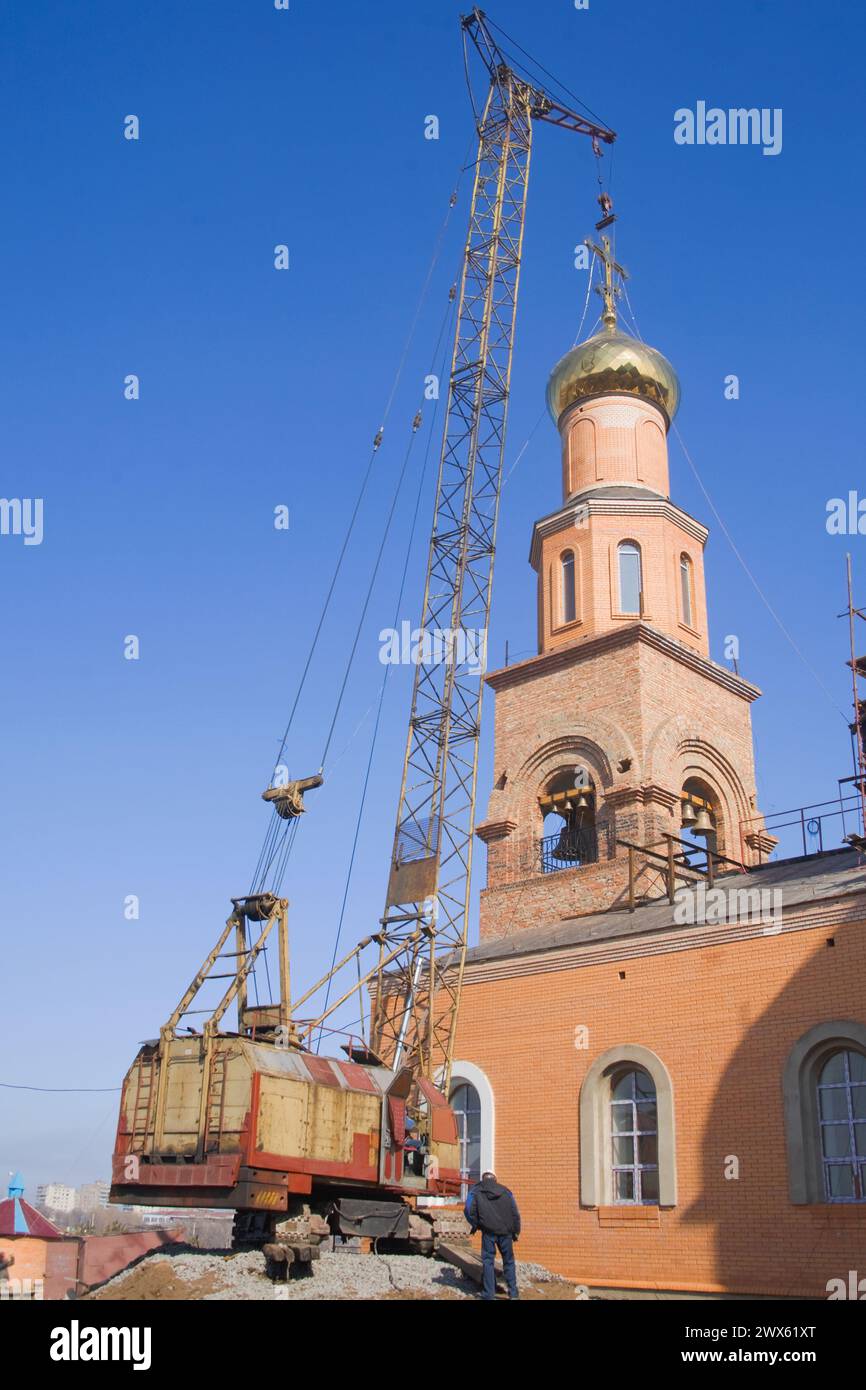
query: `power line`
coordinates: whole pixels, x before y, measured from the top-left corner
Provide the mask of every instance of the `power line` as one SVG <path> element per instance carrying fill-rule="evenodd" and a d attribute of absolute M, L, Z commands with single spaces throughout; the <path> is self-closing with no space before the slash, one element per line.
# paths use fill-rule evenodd
<path fill-rule="evenodd" d="M 799 646 L 764 592 L 737 545 L 721 514 L 715 504 L 686 446 L 676 423 L 671 421 L 671 428 L 679 444 L 683 454 L 708 505 L 731 549 L 768 612 L 796 654 L 847 725 L 850 720 L 838 705 L 834 696 Z M 643 341 L 629 298 L 626 284 L 622 280 L 622 288 L 637 337 Z"/>
<path fill-rule="evenodd" d="M 465 171 L 461 164 L 456 184 L 437 237 L 432 255 L 382 417 L 382 423 L 376 437 L 336 563 L 330 584 L 292 705 L 275 766 L 279 765 L 282 760 L 296 711 L 300 700 L 339 576 L 371 474 L 373 464 L 381 442 L 382 436 L 405 365 L 407 357 L 427 294 L 433 273 L 440 256 L 443 241 L 457 197 L 457 193 Z"/>
<path fill-rule="evenodd" d="M 378 549 L 340 688 L 320 763 L 324 767 L 331 743 L 368 608 L 405 478 L 418 429 L 420 425 L 422 412 L 419 408 L 412 425 L 409 439 Z M 433 366 L 441 344 L 442 338 L 453 317 L 453 309 L 450 304 L 443 315 L 433 354 Z"/>
<path fill-rule="evenodd" d="M 0 1082 L 0 1088 L 43 1093 L 97 1093 L 120 1092 L 122 1087 L 99 1088 L 87 1087 L 42 1087 Z"/>
<path fill-rule="evenodd" d="M 539 415 L 529 433 L 524 440 L 503 480 L 503 488 L 507 485 L 538 429 L 548 413 L 546 406 Z M 586 294 L 579 326 L 572 346 L 572 350 L 580 343 L 588 308 L 594 275 L 595 261 L 593 257 L 588 276 Z"/>
<path fill-rule="evenodd" d="M 337 928 L 331 963 L 332 973 L 336 961 L 351 884 L 361 826 L 365 808 L 373 761 L 377 743 L 390 665 L 386 666 L 378 697 L 378 704 L 365 773 Z M 399 621 L 424 486 L 428 469 L 431 445 L 436 428 L 439 402 L 437 397 L 426 446 L 405 553 L 403 567 L 395 609 L 394 624 L 395 630 Z M 327 1008 L 330 996 L 331 975 L 328 980 L 323 1013 Z M 316 1046 L 317 1053 L 321 1044 L 322 1034 L 321 1028 Z"/>
<path fill-rule="evenodd" d="M 685 458 L 719 526 L 746 575 L 772 618 L 796 654 L 847 725 L 850 719 L 839 707 L 832 693 L 799 646 L 766 595 L 736 544 L 721 515 L 715 505 L 686 447 L 678 428 L 674 422 L 672 427 Z"/>

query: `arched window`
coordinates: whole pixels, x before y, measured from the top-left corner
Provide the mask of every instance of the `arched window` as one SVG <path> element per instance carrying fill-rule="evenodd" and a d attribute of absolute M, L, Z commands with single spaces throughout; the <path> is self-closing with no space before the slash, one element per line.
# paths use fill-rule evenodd
<path fill-rule="evenodd" d="M 866 1203 L 866 1025 L 853 1020 L 837 1020 L 814 1025 L 792 1048 L 784 1068 L 783 1087 L 790 1196 L 793 1204 Z"/>
<path fill-rule="evenodd" d="M 691 558 L 683 552 L 680 557 L 680 577 L 682 620 L 687 626 L 694 626 L 693 581 L 693 568 Z"/>
<path fill-rule="evenodd" d="M 722 827 L 718 796 L 710 786 L 700 778 L 689 778 L 684 783 L 681 794 L 681 811 L 682 819 L 680 837 L 698 850 L 718 852 L 724 849 L 719 832 Z"/>
<path fill-rule="evenodd" d="M 576 618 L 575 557 L 573 551 L 567 551 L 561 557 L 560 563 L 561 577 L 561 589 L 560 602 L 561 622 L 565 624 L 574 622 Z"/>
<path fill-rule="evenodd" d="M 676 1151 L 673 1086 L 669 1073 L 660 1058 L 648 1048 L 634 1043 L 610 1048 L 592 1062 L 581 1086 L 579 1107 L 580 1123 L 580 1205 L 601 1208 L 612 1205 L 637 1204 L 673 1207 L 677 1202 Z"/>
<path fill-rule="evenodd" d="M 461 1179 L 465 1183 L 473 1183 L 479 1181 L 481 1174 L 481 1100 L 474 1085 L 464 1082 L 458 1084 L 452 1089 L 450 1103 L 457 1122 L 459 1146 Z"/>
<path fill-rule="evenodd" d="M 854 1050 L 840 1050 L 830 1055 L 819 1072 L 817 1086 L 822 1165 L 826 1198 L 831 1202 L 863 1202 L 866 1198 L 866 1056 Z"/>
<path fill-rule="evenodd" d="M 596 862 L 598 858 L 598 842 L 596 824 L 596 793 L 591 774 L 586 767 L 575 767 L 566 772 L 557 774 L 548 784 L 539 797 L 539 804 L 542 815 L 542 837 L 540 843 L 540 865 L 542 872 L 546 873 Z"/>
<path fill-rule="evenodd" d="M 657 1204 L 659 1199 L 658 1138 L 658 1112 L 655 1086 L 649 1074 L 643 1069 L 634 1069 L 612 1076 L 611 1081 L 610 1109 L 611 1171 L 611 1191 L 614 1204 Z"/>
<path fill-rule="evenodd" d="M 643 610 L 643 596 L 641 552 L 636 542 L 628 540 L 621 543 L 618 548 L 620 611 L 624 614 L 640 615 Z"/>

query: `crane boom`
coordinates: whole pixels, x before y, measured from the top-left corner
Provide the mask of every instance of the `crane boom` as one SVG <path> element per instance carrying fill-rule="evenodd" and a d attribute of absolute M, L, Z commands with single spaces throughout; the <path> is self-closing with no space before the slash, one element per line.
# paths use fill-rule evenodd
<path fill-rule="evenodd" d="M 515 73 L 505 60 L 477 7 L 461 23 L 490 73 L 490 86 L 478 127 L 479 144 L 459 293 L 455 336 L 404 763 L 380 947 L 370 1041 L 372 1050 L 392 1066 L 404 1060 L 447 1092 L 466 950 L 482 696 L 524 225 L 534 118 L 611 143 L 615 133 L 569 110 Z"/>

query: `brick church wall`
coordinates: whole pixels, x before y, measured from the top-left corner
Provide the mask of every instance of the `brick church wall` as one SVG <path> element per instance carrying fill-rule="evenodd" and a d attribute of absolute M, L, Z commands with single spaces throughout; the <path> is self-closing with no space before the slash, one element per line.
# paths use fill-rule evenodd
<path fill-rule="evenodd" d="M 793 931 L 711 946 L 641 955 L 632 944 L 611 950 L 612 959 L 574 969 L 467 969 L 455 1056 L 470 1060 L 486 1074 L 495 1096 L 495 1172 L 518 1196 L 524 1220 L 519 1255 L 588 1285 L 823 1298 L 828 1280 L 855 1270 L 866 1277 L 866 1208 L 862 1205 L 795 1206 L 789 1201 L 781 1076 L 790 1050 L 813 1024 L 832 1019 L 866 1020 L 866 926 L 861 923 Z M 595 1057 L 621 1044 L 640 1044 L 658 1054 L 673 1082 L 679 1188 L 676 1207 L 651 1211 L 655 1224 L 647 1224 L 643 1207 L 607 1209 L 641 1218 L 608 1226 L 606 1213 L 580 1207 L 579 1100 L 581 1084 Z M 734 1154 L 739 1160 L 739 1179 L 725 1179 L 725 1159 Z M 575 1048 L 575 1027 L 588 1028 L 588 1049 Z"/>

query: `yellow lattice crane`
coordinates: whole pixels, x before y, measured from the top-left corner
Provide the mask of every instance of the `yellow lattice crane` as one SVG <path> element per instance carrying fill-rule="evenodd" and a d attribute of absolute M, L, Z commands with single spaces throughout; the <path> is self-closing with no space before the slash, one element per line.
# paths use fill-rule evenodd
<path fill-rule="evenodd" d="M 385 906 L 378 926 L 306 992 L 290 1003 L 286 899 L 261 889 L 236 901 L 222 935 L 154 1043 L 144 1047 L 126 1078 L 114 1164 L 113 1200 L 236 1207 L 241 1239 L 265 1239 L 278 1213 L 309 1221 L 326 1209 L 332 1230 L 410 1236 L 405 1197 L 459 1192 L 461 1179 L 456 1129 L 447 1098 L 466 949 L 486 635 L 488 627 L 533 126 L 536 120 L 591 137 L 595 148 L 616 138 L 613 131 L 569 109 L 507 61 L 483 12 L 477 8 L 461 19 L 464 50 L 475 47 L 490 77 L 485 103 L 476 116 L 478 147 L 456 312 L 456 324 L 419 640 L 446 643 L 437 660 L 417 662 Z M 373 1000 L 367 1035 L 343 1043 L 344 1060 L 319 1056 L 312 1047 L 351 996 Z M 305 792 L 320 784 L 319 776 L 268 790 L 276 827 L 265 863 L 280 862 L 282 840 L 296 825 Z M 280 1004 L 248 1006 L 246 982 L 274 926 L 279 940 Z M 221 1000 L 192 1039 L 182 1032 L 205 981 L 229 978 Z M 407 1141 L 407 1116 L 421 1118 L 423 1162 Z M 221 1021 L 231 1003 L 237 1006 L 238 1031 L 223 1032 Z M 602 228 L 612 221 L 609 197 L 602 193 Z M 222 977 L 214 969 L 228 955 L 235 964 Z M 328 1007 L 311 1006 L 326 987 Z M 415 1239 L 430 1240 L 430 1226 L 422 1226 Z"/>

